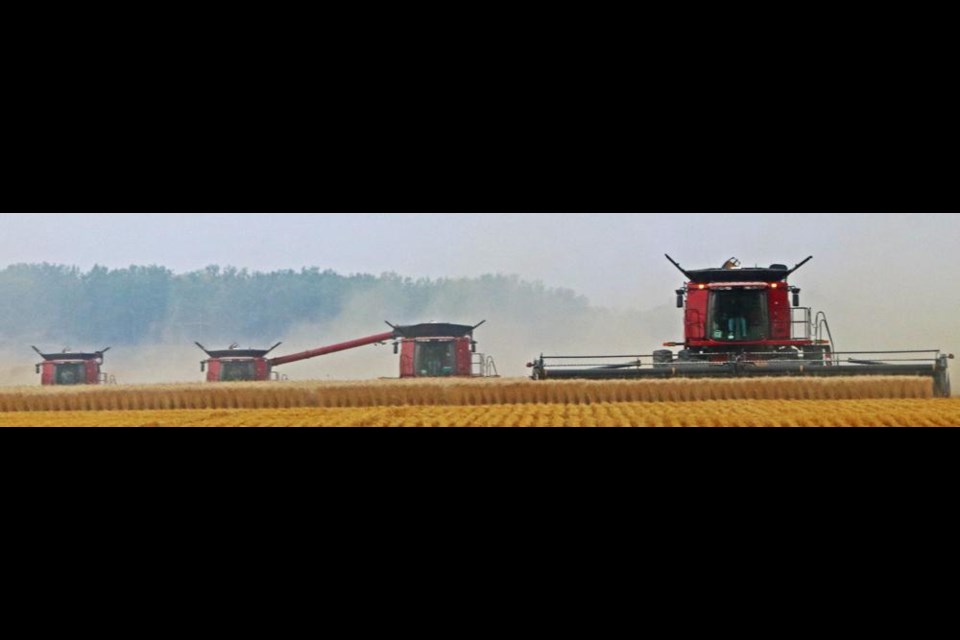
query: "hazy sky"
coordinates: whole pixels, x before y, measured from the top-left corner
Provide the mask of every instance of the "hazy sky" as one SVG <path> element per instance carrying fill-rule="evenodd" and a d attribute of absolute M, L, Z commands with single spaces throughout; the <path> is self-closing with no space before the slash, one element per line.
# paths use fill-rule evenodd
<path fill-rule="evenodd" d="M 644 213 L 593 214 L 493 213 L 484 214 L 348 213 L 128 214 L 48 213 L 1 213 L 0 265 L 45 262 L 78 266 L 85 271 L 97 263 L 111 268 L 156 264 L 180 273 L 215 264 L 261 271 L 315 266 L 345 274 L 394 272 L 411 278 L 475 276 L 487 273 L 517 274 L 523 279 L 575 290 L 596 305 L 625 308 L 648 307 L 668 299 L 683 278 L 662 256 L 668 253 L 685 268 L 715 267 L 734 255 L 746 265 L 780 262 L 792 266 L 810 254 L 815 257 L 793 277 L 835 287 L 837 280 L 883 278 L 885 284 L 869 283 L 869 292 L 896 296 L 917 284 L 932 292 L 931 284 L 952 281 L 960 268 L 956 243 L 960 235 L 960 214 L 774 214 L 666 214 Z"/>

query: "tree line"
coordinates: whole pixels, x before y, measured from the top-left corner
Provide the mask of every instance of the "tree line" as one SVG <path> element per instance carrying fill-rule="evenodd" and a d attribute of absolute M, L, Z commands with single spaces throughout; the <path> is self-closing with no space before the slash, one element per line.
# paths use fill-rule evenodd
<path fill-rule="evenodd" d="M 515 275 L 490 274 L 472 278 L 413 279 L 392 273 L 342 275 L 320 267 L 262 272 L 212 265 L 200 270 L 179 274 L 157 265 L 110 269 L 98 265 L 83 273 L 78 267 L 45 263 L 10 265 L 0 271 L 0 337 L 4 342 L 29 340 L 55 347 L 71 342 L 79 350 L 101 348 L 105 346 L 203 338 L 213 341 L 243 339 L 261 343 L 278 338 L 298 323 L 319 324 L 343 317 L 355 317 L 359 330 L 382 327 L 385 319 L 401 323 L 436 321 L 465 322 L 464 318 L 482 319 L 492 310 L 536 322 L 550 322 L 559 316 L 580 314 L 589 308 L 588 300 L 568 289 L 548 288 L 541 283 L 524 281 Z"/>

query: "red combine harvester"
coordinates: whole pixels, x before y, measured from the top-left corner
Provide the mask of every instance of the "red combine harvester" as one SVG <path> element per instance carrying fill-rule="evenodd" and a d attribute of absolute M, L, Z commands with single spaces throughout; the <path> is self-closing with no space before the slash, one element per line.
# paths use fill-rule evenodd
<path fill-rule="evenodd" d="M 65 349 L 59 353 L 42 353 L 37 347 L 30 345 L 45 360 L 35 366 L 36 373 L 41 374 L 41 385 L 62 385 L 115 383 L 114 377 L 101 371 L 101 365 L 103 361 L 103 355 L 110 347 L 91 353 L 75 353 Z"/>
<path fill-rule="evenodd" d="M 780 263 L 767 267 L 740 268 L 737 258 L 728 259 L 721 268 L 685 270 L 667 254 L 667 258 L 688 280 L 677 292 L 676 306 L 684 309 L 684 342 L 663 342 L 666 347 L 683 347 L 675 354 L 670 349 L 661 349 L 647 355 L 587 356 L 542 356 L 526 365 L 532 368 L 532 379 L 584 378 L 588 379 L 640 378 L 768 376 L 832 376 L 895 375 L 932 377 L 934 396 L 946 397 L 951 394 L 946 360 L 955 356 L 936 350 L 839 352 L 835 350 L 825 314 L 821 310 L 812 318 L 811 308 L 799 306 L 799 288 L 787 284 L 787 277 L 812 258 L 808 257 L 790 269 Z M 584 360 L 606 360 L 584 365 Z"/>
<path fill-rule="evenodd" d="M 201 371 L 206 370 L 207 382 L 226 381 L 256 381 L 282 378 L 278 372 L 272 371 L 275 366 L 371 344 L 381 344 L 393 339 L 394 353 L 400 353 L 400 378 L 449 376 L 480 377 L 497 375 L 492 357 L 476 352 L 476 342 L 473 338 L 473 331 L 485 321 L 473 326 L 447 323 L 426 323 L 403 326 L 388 324 L 393 330 L 361 338 L 288 355 L 270 358 L 265 356 L 280 344 L 280 342 L 265 350 L 247 349 L 208 350 L 199 343 L 195 342 L 210 358 L 201 362 Z"/>

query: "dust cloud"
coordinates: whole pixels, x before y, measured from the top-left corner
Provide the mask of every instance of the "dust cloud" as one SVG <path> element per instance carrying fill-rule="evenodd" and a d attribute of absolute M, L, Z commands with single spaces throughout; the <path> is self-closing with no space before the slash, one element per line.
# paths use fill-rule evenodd
<path fill-rule="evenodd" d="M 646 312 L 571 305 L 560 302 L 529 306 L 519 303 L 505 304 L 482 297 L 436 297 L 418 313 L 405 315 L 392 308 L 382 297 L 370 294 L 359 294 L 351 297 L 340 314 L 329 322 L 298 325 L 283 338 L 284 342 L 274 353 L 288 354 L 374 335 L 391 330 L 384 320 L 399 326 L 430 322 L 446 322 L 473 326 L 484 321 L 474 332 L 478 354 L 492 357 L 497 373 L 504 377 L 529 376 L 528 362 L 539 355 L 648 354 L 666 340 L 682 339 L 681 310 L 664 305 Z M 384 345 L 374 344 L 283 365 L 274 369 L 293 379 L 348 379 L 395 378 L 399 376 L 399 359 L 389 341 Z M 666 298 L 673 299 L 671 291 Z"/>

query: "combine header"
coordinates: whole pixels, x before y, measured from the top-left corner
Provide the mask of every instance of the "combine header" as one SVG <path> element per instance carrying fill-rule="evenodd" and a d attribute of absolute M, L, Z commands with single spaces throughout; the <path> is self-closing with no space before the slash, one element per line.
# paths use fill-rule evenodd
<path fill-rule="evenodd" d="M 935 350 L 841 352 L 835 350 L 825 314 L 821 310 L 813 317 L 810 307 L 800 307 L 799 297 L 800 289 L 787 283 L 787 278 L 813 257 L 808 257 L 790 269 L 780 263 L 767 267 L 740 268 L 737 258 L 731 258 L 720 268 L 685 270 L 667 254 L 667 258 L 688 280 L 676 293 L 676 306 L 683 309 L 684 342 L 663 342 L 664 347 L 681 347 L 677 353 L 662 348 L 646 355 L 572 356 L 541 356 L 526 365 L 532 368 L 532 379 L 583 378 L 587 379 L 634 378 L 789 376 L 922 376 L 932 378 L 934 396 L 947 397 L 951 393 L 946 360 L 955 356 Z"/>
<path fill-rule="evenodd" d="M 394 353 L 400 353 L 400 378 L 453 376 L 478 377 L 497 375 L 492 357 L 476 352 L 476 342 L 473 338 L 473 331 L 485 321 L 473 326 L 447 323 L 426 323 L 403 326 L 387 323 L 391 331 L 288 355 L 270 358 L 265 356 L 280 344 L 280 342 L 265 350 L 243 349 L 209 350 L 195 342 L 210 358 L 201 362 L 201 371 L 207 371 L 207 381 L 255 381 L 281 378 L 280 374 L 271 369 L 276 366 L 371 344 L 382 344 L 393 339 Z"/>
<path fill-rule="evenodd" d="M 103 361 L 103 355 L 110 347 L 91 353 L 82 353 L 70 352 L 68 348 L 59 353 L 42 353 L 36 346 L 31 347 L 45 360 L 35 366 L 36 373 L 41 374 L 41 385 L 63 385 L 116 383 L 113 376 L 101 371 L 101 365 Z"/>

